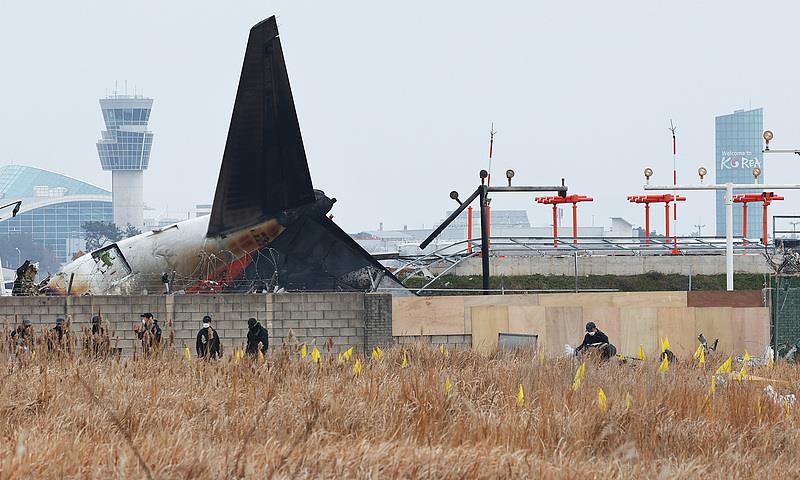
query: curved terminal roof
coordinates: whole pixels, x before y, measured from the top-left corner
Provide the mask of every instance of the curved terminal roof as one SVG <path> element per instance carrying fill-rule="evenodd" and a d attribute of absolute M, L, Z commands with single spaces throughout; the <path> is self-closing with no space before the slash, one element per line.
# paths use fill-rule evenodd
<path fill-rule="evenodd" d="M 83 181 L 51 171 L 23 165 L 6 165 L 0 167 L 0 199 L 11 200 L 40 197 L 67 197 L 79 195 L 86 195 L 110 197 L 112 192 Z"/>

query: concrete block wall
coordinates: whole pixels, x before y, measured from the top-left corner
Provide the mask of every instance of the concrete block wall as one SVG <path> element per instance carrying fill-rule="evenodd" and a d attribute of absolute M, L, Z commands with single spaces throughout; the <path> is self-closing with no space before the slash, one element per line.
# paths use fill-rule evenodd
<path fill-rule="evenodd" d="M 226 352 L 246 343 L 247 318 L 255 318 L 270 331 L 270 347 L 278 347 L 287 339 L 290 329 L 298 341 L 322 348 L 329 338 L 333 340 L 335 353 L 341 352 L 352 346 L 360 353 L 377 345 L 385 346 L 393 342 L 391 334 L 391 296 L 386 294 L 342 293 L 287 293 L 263 295 L 169 295 L 53 297 L 0 297 L 0 325 L 4 323 L 11 327 L 22 322 L 24 318 L 29 318 L 37 330 L 54 326 L 56 317 L 72 314 L 73 331 L 78 332 L 89 326 L 92 315 L 101 314 L 117 340 L 116 346 L 129 354 L 137 341 L 132 327 L 141 322 L 140 315 L 145 312 L 152 312 L 162 329 L 164 342 L 169 342 L 169 321 L 172 321 L 175 346 L 181 348 L 185 343 L 194 354 L 195 339 L 204 315 L 212 316 L 212 326 L 218 331 Z"/>

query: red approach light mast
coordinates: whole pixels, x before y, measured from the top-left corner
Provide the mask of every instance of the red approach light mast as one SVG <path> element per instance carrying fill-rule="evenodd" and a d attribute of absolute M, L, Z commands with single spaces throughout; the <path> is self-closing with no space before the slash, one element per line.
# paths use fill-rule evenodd
<path fill-rule="evenodd" d="M 493 159 L 493 140 L 494 136 L 497 132 L 493 129 L 493 123 L 492 121 L 490 129 L 489 163 L 487 181 L 487 187 L 491 187 L 492 157 Z M 487 207 L 486 211 L 487 221 L 487 228 L 489 236 L 489 240 L 491 237 L 491 215 L 490 200 L 487 196 Z M 490 244 L 490 239 L 489 241 L 489 246 Z"/>
<path fill-rule="evenodd" d="M 650 245 L 650 232 L 649 209 L 651 203 L 665 203 L 665 211 L 666 215 L 665 220 L 665 237 L 667 242 L 669 242 L 670 228 L 670 207 L 669 203 L 674 202 L 686 201 L 686 197 L 670 194 L 654 194 L 650 195 L 633 195 L 626 197 L 630 203 L 645 204 L 645 215 L 646 245 Z M 673 255 L 677 249 L 676 245 L 673 250 Z"/>
<path fill-rule="evenodd" d="M 558 217 L 558 205 L 561 204 L 572 203 L 572 207 L 573 213 L 572 217 L 573 229 L 573 244 L 577 244 L 577 204 L 581 202 L 589 202 L 593 201 L 593 197 L 572 194 L 574 195 L 562 196 L 554 196 L 536 197 L 535 202 L 542 204 L 553 204 L 553 237 L 554 247 L 557 248 L 558 244 Z"/>
<path fill-rule="evenodd" d="M 672 134 L 673 158 L 673 185 L 677 185 L 677 173 L 676 150 L 676 127 L 670 118 L 670 130 Z M 677 200 L 673 205 L 673 219 L 674 223 L 673 242 L 673 248 L 672 255 L 678 255 L 677 240 Z M 669 234 L 669 226 L 667 226 L 667 237 Z M 666 221 L 670 221 L 668 217 Z"/>
<path fill-rule="evenodd" d="M 733 195 L 733 203 L 742 203 L 743 207 L 743 230 L 742 235 L 744 240 L 747 241 L 747 204 L 751 202 L 763 202 L 763 234 L 762 239 L 764 245 L 767 245 L 768 239 L 767 213 L 768 207 L 772 201 L 777 201 L 784 200 L 784 197 L 779 195 L 775 195 L 774 192 L 764 192 L 760 193 L 737 194 Z"/>

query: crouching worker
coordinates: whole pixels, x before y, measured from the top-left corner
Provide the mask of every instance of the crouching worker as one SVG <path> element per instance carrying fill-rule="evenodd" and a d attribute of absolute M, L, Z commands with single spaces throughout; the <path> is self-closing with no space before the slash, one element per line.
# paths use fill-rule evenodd
<path fill-rule="evenodd" d="M 254 318 L 250 318 L 248 321 L 248 328 L 246 353 L 253 356 L 257 356 L 260 352 L 266 355 L 269 344 L 269 338 L 267 330 Z"/>
<path fill-rule="evenodd" d="M 603 360 L 607 360 L 616 355 L 616 349 L 614 345 L 610 344 L 608 336 L 603 332 L 599 330 L 594 322 L 588 322 L 586 325 L 586 333 L 582 342 L 576 349 L 576 355 L 583 354 L 596 348 Z"/>
<path fill-rule="evenodd" d="M 197 335 L 196 344 L 196 350 L 198 358 L 217 359 L 221 357 L 220 350 L 220 338 L 216 330 L 211 327 L 211 317 L 207 314 L 203 319 L 202 327 Z"/>

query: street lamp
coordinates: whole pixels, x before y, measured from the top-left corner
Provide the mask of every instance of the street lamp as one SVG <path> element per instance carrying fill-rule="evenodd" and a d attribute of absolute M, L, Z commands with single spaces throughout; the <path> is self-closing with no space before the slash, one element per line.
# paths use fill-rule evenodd
<path fill-rule="evenodd" d="M 15 247 L 16 252 L 17 250 L 18 256 L 18 266 L 20 266 L 22 265 L 21 258 L 21 253 L 19 248 Z"/>

